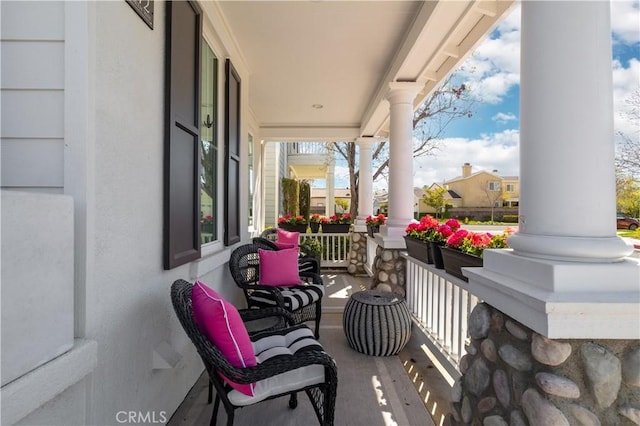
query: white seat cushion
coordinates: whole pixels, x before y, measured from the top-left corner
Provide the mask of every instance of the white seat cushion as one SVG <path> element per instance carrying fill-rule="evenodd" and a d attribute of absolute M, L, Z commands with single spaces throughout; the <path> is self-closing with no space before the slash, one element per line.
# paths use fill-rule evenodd
<path fill-rule="evenodd" d="M 258 382 L 255 385 L 253 397 L 248 396 L 234 389 L 228 395 L 230 402 L 236 406 L 244 406 L 256 403 L 266 399 L 271 396 L 285 393 L 306 387 L 312 385 L 324 382 L 324 367 L 321 365 L 311 365 L 277 375 Z"/>
<path fill-rule="evenodd" d="M 227 396 L 233 405 L 244 406 L 259 402 L 271 396 L 286 393 L 312 385 L 324 382 L 324 365 L 311 365 L 280 374 L 255 383 L 253 398 L 233 389 Z M 323 350 L 321 344 L 314 339 L 313 332 L 306 326 L 301 324 L 291 328 L 259 334 L 253 337 L 257 339 L 253 343 L 254 351 L 259 364 L 271 358 L 281 356 L 291 356 L 298 353 L 310 350 Z"/>

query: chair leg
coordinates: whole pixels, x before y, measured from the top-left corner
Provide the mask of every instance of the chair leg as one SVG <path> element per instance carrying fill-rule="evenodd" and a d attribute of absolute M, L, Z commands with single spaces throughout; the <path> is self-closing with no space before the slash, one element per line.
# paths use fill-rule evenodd
<path fill-rule="evenodd" d="M 228 418 L 227 421 L 227 426 L 233 426 L 234 418 L 234 412 L 232 409 L 231 411 L 227 413 Z"/>
<path fill-rule="evenodd" d="M 218 394 L 216 394 L 216 397 L 213 409 L 212 414 L 210 425 L 210 426 L 214 426 L 216 423 L 218 412 L 219 407 L 220 403 L 220 398 Z"/>
<path fill-rule="evenodd" d="M 298 405 L 297 394 L 298 393 L 294 392 L 290 394 L 289 406 L 291 409 L 295 409 L 297 406 Z"/>
<path fill-rule="evenodd" d="M 319 300 L 316 304 L 316 312 L 315 331 L 314 336 L 316 340 L 319 339 L 319 331 L 321 316 L 322 311 L 320 302 Z"/>
<path fill-rule="evenodd" d="M 213 386 L 211 380 L 209 380 L 208 387 L 208 395 L 207 404 L 211 404 L 212 400 L 212 390 Z"/>

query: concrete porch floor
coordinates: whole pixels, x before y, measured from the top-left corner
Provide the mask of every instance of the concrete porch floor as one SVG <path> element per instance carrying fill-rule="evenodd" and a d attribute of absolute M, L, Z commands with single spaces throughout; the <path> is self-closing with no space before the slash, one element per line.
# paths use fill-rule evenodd
<path fill-rule="evenodd" d="M 395 357 L 372 357 L 358 353 L 349 347 L 342 329 L 342 313 L 349 296 L 354 292 L 368 289 L 371 278 L 364 276 L 355 277 L 340 271 L 323 271 L 323 277 L 327 290 L 323 304 L 323 314 L 319 340 L 336 360 L 339 375 L 335 419 L 335 425 L 373 426 L 378 425 L 397 425 L 401 426 L 442 425 L 446 414 L 450 411 L 450 386 L 423 350 L 422 333 L 414 331 L 408 345 Z M 287 408 L 288 398 L 280 398 L 236 410 L 234 425 L 296 425 L 318 424 L 306 395 L 300 394 L 298 408 L 293 411 Z M 196 426 L 208 424 L 212 410 L 212 405 L 207 404 L 207 376 L 204 372 L 169 421 L 168 426 Z M 218 424 L 226 424 L 226 415 L 222 406 L 218 415 Z"/>

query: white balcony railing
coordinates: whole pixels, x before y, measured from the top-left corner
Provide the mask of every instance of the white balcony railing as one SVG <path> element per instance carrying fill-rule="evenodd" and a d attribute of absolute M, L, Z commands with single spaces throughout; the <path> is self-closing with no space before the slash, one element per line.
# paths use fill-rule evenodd
<path fill-rule="evenodd" d="M 300 241 L 305 238 L 315 238 L 319 240 L 323 248 L 323 252 L 321 258 L 321 268 L 346 268 L 348 265 L 348 257 L 350 246 L 350 241 L 351 233 L 317 233 L 313 234 L 300 234 Z"/>
<path fill-rule="evenodd" d="M 460 360 L 465 353 L 465 342 L 468 337 L 468 316 L 479 301 L 477 297 L 468 292 L 468 283 L 450 275 L 445 272 L 405 255 L 407 260 L 406 264 L 407 302 L 415 323 L 427 336 L 426 343 L 430 353 L 435 357 L 453 380 L 461 376 L 458 367 Z"/>
<path fill-rule="evenodd" d="M 293 143 L 287 143 L 287 155 L 327 155 L 329 152 L 329 150 L 326 143 L 322 142 L 297 142 Z"/>

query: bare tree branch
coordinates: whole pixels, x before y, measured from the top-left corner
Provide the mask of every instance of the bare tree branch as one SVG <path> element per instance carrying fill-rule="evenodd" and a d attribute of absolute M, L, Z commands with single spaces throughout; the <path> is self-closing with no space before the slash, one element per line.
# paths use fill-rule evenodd
<path fill-rule="evenodd" d="M 472 109 L 475 102 L 469 95 L 469 89 L 465 84 L 455 85 L 456 75 L 452 74 L 441 86 L 438 90 L 434 91 L 415 112 L 413 119 L 414 137 L 415 141 L 413 151 L 413 157 L 434 156 L 438 149 L 438 141 L 442 136 L 447 128 L 454 120 L 473 116 Z M 352 201 L 350 210 L 353 215 L 357 215 L 357 204 L 359 177 L 356 158 L 356 142 L 339 142 L 332 145 L 334 151 L 346 161 L 349 169 Z M 376 146 L 372 155 L 372 160 L 374 169 L 373 178 L 374 182 L 387 176 L 389 164 L 389 141 L 381 141 Z"/>

